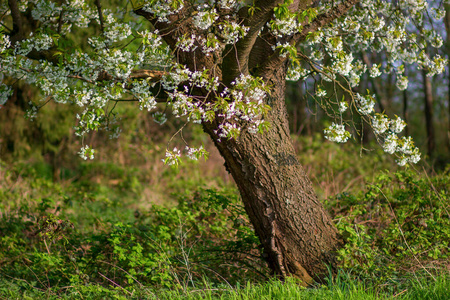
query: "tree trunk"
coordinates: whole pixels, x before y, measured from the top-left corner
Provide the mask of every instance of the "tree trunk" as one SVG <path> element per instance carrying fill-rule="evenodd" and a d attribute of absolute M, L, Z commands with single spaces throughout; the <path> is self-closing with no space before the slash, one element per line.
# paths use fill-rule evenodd
<path fill-rule="evenodd" d="M 408 124 L 408 126 L 405 127 L 405 136 L 409 136 L 409 117 L 408 102 L 408 93 L 406 88 L 403 92 L 403 117 L 404 121 Z"/>
<path fill-rule="evenodd" d="M 297 159 L 290 136 L 285 102 L 286 72 L 288 58 L 273 48 L 277 43 L 276 37 L 270 33 L 266 25 L 272 17 L 274 8 L 285 1 L 280 0 L 272 1 L 255 1 L 256 10 L 251 14 L 245 6 L 238 12 L 243 24 L 249 28 L 246 36 L 233 45 L 205 56 L 199 47 L 190 52 L 177 51 L 177 38 L 192 34 L 192 25 L 186 15 L 190 14 L 186 7 L 176 14 L 170 16 L 170 23 L 159 22 L 148 12 L 141 9 L 134 12 L 145 17 L 158 29 L 164 40 L 177 54 L 177 61 L 191 70 L 207 70 L 225 86 L 229 86 L 231 82 L 241 75 L 251 75 L 262 78 L 266 85 L 272 88 L 270 95 L 266 100 L 272 109 L 266 118 L 271 124 L 269 131 L 262 134 L 251 134 L 246 131 L 244 124 L 239 124 L 243 130 L 238 140 L 220 139 L 215 132 L 219 127 L 220 120 L 216 119 L 211 123 L 203 123 L 203 128 L 211 137 L 226 162 L 226 166 L 236 182 L 241 194 L 246 211 L 263 246 L 269 266 L 281 278 L 292 275 L 302 280 L 305 285 L 311 284 L 314 279 L 321 280 L 329 274 L 328 267 L 336 268 L 335 252 L 342 244 L 337 231 L 313 190 L 311 183 Z M 299 44 L 307 38 L 308 34 L 328 24 L 346 13 L 359 0 L 348 0 L 319 15 L 299 32 L 290 37 L 290 44 Z M 296 0 L 288 7 L 294 11 L 300 11 L 312 4 L 309 0 Z M 206 97 L 212 97 L 209 92 L 199 89 L 191 92 Z M 210 103 L 214 103 L 214 99 L 209 99 Z"/>
<path fill-rule="evenodd" d="M 427 149 L 430 159 L 433 155 L 435 144 L 434 130 L 433 121 L 433 104 L 432 83 L 430 77 L 426 77 L 426 72 L 424 69 L 423 72 L 424 95 L 425 111 L 425 116 L 427 136 Z"/>
<path fill-rule="evenodd" d="M 307 120 L 306 119 L 305 106 L 306 108 L 304 94 L 303 92 L 302 81 L 297 82 L 287 82 L 287 87 L 286 98 L 291 100 L 287 105 L 288 113 L 290 110 L 292 118 L 289 123 L 291 132 L 297 135 L 305 134 L 304 128 L 305 130 Z"/>
<path fill-rule="evenodd" d="M 446 3 L 444 6 L 446 12 L 445 19 L 445 24 L 447 36 L 447 44 L 446 42 L 447 53 L 450 53 L 450 4 Z M 448 79 L 447 77 L 448 83 L 448 90 L 447 94 L 448 108 L 448 115 L 447 136 L 447 147 L 450 154 L 450 69 L 448 68 L 447 67 L 448 73 Z"/>
<path fill-rule="evenodd" d="M 334 268 L 336 264 L 335 257 L 335 252 L 341 244 L 337 231 L 313 190 L 311 183 L 297 159 L 290 136 L 285 103 L 285 70 L 278 70 L 271 82 L 275 88 L 267 101 L 272 108 L 267 118 L 271 124 L 269 131 L 263 134 L 250 134 L 244 131 L 238 140 L 223 140 L 218 143 L 218 137 L 214 134 L 217 124 L 208 124 L 204 125 L 205 130 L 212 138 L 226 162 L 226 166 L 238 185 L 246 210 L 265 251 L 265 255 L 272 270 L 282 278 L 291 275 L 301 279 L 305 285 L 310 284 L 314 279 L 321 280 L 329 273 L 327 267 Z"/>

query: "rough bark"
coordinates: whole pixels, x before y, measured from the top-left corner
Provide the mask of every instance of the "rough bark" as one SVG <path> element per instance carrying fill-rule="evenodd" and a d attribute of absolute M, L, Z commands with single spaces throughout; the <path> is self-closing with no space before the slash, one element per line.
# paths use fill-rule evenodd
<path fill-rule="evenodd" d="M 264 247 L 265 254 L 269 265 L 276 274 L 283 278 L 289 275 L 295 276 L 303 281 L 305 285 L 310 284 L 314 279 L 321 280 L 328 272 L 328 267 L 335 268 L 335 251 L 340 247 L 341 242 L 336 229 L 313 190 L 311 183 L 297 159 L 289 133 L 286 110 L 284 101 L 285 85 L 285 69 L 281 68 L 274 75 L 271 83 L 276 87 L 272 92 L 268 103 L 273 107 L 267 119 L 271 122 L 271 129 L 266 133 L 257 135 L 245 133 L 237 140 L 223 140 L 219 143 L 214 131 L 217 125 L 213 124 L 204 125 L 205 130 L 212 138 L 226 162 L 226 166 L 238 185 L 246 210 L 258 236 Z"/>
<path fill-rule="evenodd" d="M 276 40 L 263 30 L 262 37 L 257 34 L 272 15 L 273 9 L 280 1 L 257 0 L 254 15 L 248 15 L 248 8 L 239 12 L 239 16 L 250 29 L 246 37 L 232 47 L 228 47 L 208 56 L 203 55 L 199 49 L 189 53 L 176 51 L 177 37 L 190 33 L 202 34 L 191 23 L 188 5 L 179 13 L 170 17 L 170 23 L 156 22 L 152 15 L 142 10 L 135 11 L 147 19 L 159 30 L 167 44 L 176 52 L 177 61 L 185 65 L 192 70 L 209 70 L 210 74 L 217 77 L 226 86 L 240 74 L 249 74 L 260 76 L 272 89 L 266 103 L 272 107 L 267 119 L 271 125 L 269 131 L 263 134 L 249 134 L 245 129 L 237 140 L 220 139 L 216 134 L 220 118 L 213 122 L 204 124 L 204 130 L 209 134 L 225 160 L 227 169 L 231 173 L 239 188 L 246 211 L 263 246 L 265 255 L 271 269 L 282 278 L 292 275 L 302 280 L 306 286 L 315 279 L 320 281 L 329 274 L 328 267 L 336 268 L 335 252 L 342 245 L 336 229 L 313 190 L 311 183 L 297 159 L 290 136 L 285 101 L 285 88 L 287 57 L 281 57 L 278 50 L 271 50 Z M 318 16 L 299 33 L 291 37 L 291 43 L 297 44 L 303 41 L 309 32 L 314 31 L 346 13 L 359 0 L 349 0 Z M 310 0 L 294 1 L 292 8 L 303 9 L 310 5 Z M 207 91 L 197 90 L 192 93 L 208 97 Z M 244 129 L 246 124 L 240 124 Z M 207 101 L 214 102 L 214 98 Z"/>

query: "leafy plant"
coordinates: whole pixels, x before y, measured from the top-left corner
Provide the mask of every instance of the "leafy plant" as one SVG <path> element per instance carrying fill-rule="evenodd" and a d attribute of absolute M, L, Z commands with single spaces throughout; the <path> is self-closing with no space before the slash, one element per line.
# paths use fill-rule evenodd
<path fill-rule="evenodd" d="M 393 173 L 385 172 L 381 173 L 372 184 L 367 186 L 366 190 L 355 195 L 344 193 L 337 196 L 329 203 L 335 215 L 337 225 L 346 242 L 345 246 L 339 252 L 342 266 L 362 276 L 380 282 L 419 271 L 431 276 L 445 264 L 450 257 L 450 216 L 449 212 L 450 200 L 448 189 L 450 182 L 449 170 L 438 176 L 429 179 L 426 174 L 421 176 L 412 171 L 403 170 Z"/>

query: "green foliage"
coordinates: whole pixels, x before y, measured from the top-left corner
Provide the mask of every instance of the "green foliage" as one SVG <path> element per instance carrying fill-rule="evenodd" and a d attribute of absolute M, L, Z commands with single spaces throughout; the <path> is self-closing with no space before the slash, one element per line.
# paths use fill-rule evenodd
<path fill-rule="evenodd" d="M 5 169 L 5 185 L 0 190 L 0 197 L 10 201 L 0 204 L 4 212 L 0 218 L 0 256 L 1 276 L 20 279 L 39 289 L 59 291 L 60 287 L 82 285 L 86 288 L 92 284 L 107 286 L 113 282 L 115 286 L 131 290 L 137 285 L 148 285 L 158 288 L 184 288 L 197 285 L 205 275 L 214 284 L 227 280 L 231 285 L 244 277 L 250 280 L 259 280 L 269 273 L 260 258 L 258 241 L 246 217 L 235 190 L 224 190 L 220 192 L 210 189 L 199 189 L 194 194 L 178 195 L 178 204 L 173 207 L 153 205 L 144 209 L 132 207 L 121 198 L 130 199 L 140 187 L 126 182 L 116 185 L 115 190 L 111 191 L 89 181 L 79 180 L 76 185 L 64 186 L 37 177 L 33 169 L 27 169 L 23 172 L 12 169 Z M 111 177 L 124 178 L 125 170 L 111 168 L 105 165 Z M 86 168 L 80 174 L 93 172 Z"/>
<path fill-rule="evenodd" d="M 375 178 L 376 170 L 382 170 L 387 169 L 395 171 L 401 168 L 395 164 L 393 159 L 385 155 L 378 145 L 374 144 L 364 145 L 357 145 L 350 143 L 340 145 L 330 142 L 324 142 L 323 138 L 319 133 L 312 137 L 294 137 L 294 144 L 300 160 L 304 166 L 314 186 L 314 188 L 320 199 L 326 199 L 339 193 L 347 192 L 355 195 L 365 188 L 367 182 L 372 182 Z"/>
<path fill-rule="evenodd" d="M 357 194 L 342 193 L 328 203 L 336 217 L 338 228 L 347 243 L 339 252 L 343 267 L 352 270 L 357 274 L 377 282 L 385 282 L 393 279 L 400 285 L 399 277 L 418 271 L 430 276 L 450 259 L 450 216 L 449 211 L 450 197 L 448 189 L 450 182 L 449 171 L 430 179 L 426 176 L 419 177 L 415 172 L 406 170 L 394 173 L 384 172 L 377 176 L 376 180 L 363 191 Z"/>
<path fill-rule="evenodd" d="M 301 147 L 302 159 L 317 168 L 308 169 L 315 183 L 322 186 L 333 185 L 335 190 L 347 190 L 325 202 L 347 244 L 340 253 L 343 270 L 325 286 L 306 291 L 292 282 L 272 282 L 261 284 L 270 275 L 261 257 L 261 250 L 234 188 L 198 188 L 202 186 L 223 186 L 220 180 L 197 174 L 198 170 L 185 165 L 178 169 L 165 168 L 158 172 L 158 185 L 148 183 L 154 179 L 148 174 L 148 164 L 138 167 L 137 163 L 124 167 L 119 163 L 83 162 L 68 175 L 71 181 L 51 182 L 51 169 L 46 163 L 0 165 L 0 268 L 0 296 L 9 299 L 168 299 L 383 299 L 444 299 L 448 292 L 448 276 L 437 276 L 449 259 L 449 175 L 448 171 L 432 178 L 409 171 L 373 173 L 373 169 L 387 166 L 390 162 L 371 154 L 376 159 L 355 158 L 351 151 L 333 144 L 302 140 L 296 144 Z M 152 204 L 141 195 L 150 189 L 161 189 L 164 205 Z M 351 178 L 361 178 L 349 189 Z M 216 168 L 213 156 L 207 168 Z M 362 190 L 365 182 L 372 182 Z"/>

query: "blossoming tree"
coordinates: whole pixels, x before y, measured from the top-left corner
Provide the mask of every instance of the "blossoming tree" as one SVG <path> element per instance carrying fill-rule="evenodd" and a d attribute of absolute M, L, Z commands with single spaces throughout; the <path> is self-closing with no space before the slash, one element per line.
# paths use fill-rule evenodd
<path fill-rule="evenodd" d="M 1 69 L 0 104 L 5 106 L 15 80 L 23 80 L 40 88 L 42 92 L 42 105 L 49 101 L 77 104 L 81 109 L 77 115 L 76 134 L 82 137 L 96 130 L 109 130 L 114 138 L 121 132 L 114 116 L 115 105 L 121 101 L 136 101 L 142 109 L 148 110 L 156 122 L 164 123 L 167 111 L 187 122 L 199 123 L 211 138 L 225 160 L 227 168 L 234 178 L 240 191 L 247 213 L 264 248 L 265 256 L 271 269 L 282 278 L 292 274 L 307 284 L 328 274 L 327 266 L 335 267 L 335 253 L 342 243 L 332 222 L 315 195 L 310 182 L 296 156 L 290 137 L 284 100 L 286 78 L 297 80 L 312 76 L 319 82 L 331 82 L 345 97 L 330 96 L 318 86 L 316 95 L 334 115 L 334 123 L 323 132 L 331 141 L 346 142 L 351 136 L 344 125 L 343 112 L 350 110 L 363 116 L 370 125 L 385 151 L 396 155 L 400 165 L 416 162 L 421 158 L 410 137 L 397 137 L 406 124 L 399 118 L 390 118 L 382 112 L 374 113 L 375 99 L 370 93 L 363 95 L 353 92 L 363 74 L 368 72 L 375 77 L 384 72 L 395 72 L 399 88 L 406 88 L 408 81 L 402 74 L 403 64 L 416 64 L 431 76 L 442 71 L 446 62 L 440 56 L 430 57 L 423 51 L 426 42 L 436 45 L 440 38 L 431 30 L 420 32 L 421 43 L 416 43 L 417 33 L 410 32 L 411 22 L 422 23 L 428 18 L 439 18 L 443 16 L 439 7 L 432 7 L 424 0 L 379 1 L 375 0 L 314 1 L 310 0 L 255 0 L 248 3 L 232 0 L 154 0 L 132 1 L 132 9 L 126 0 L 116 9 L 103 8 L 101 1 L 67 0 L 10 0 L 1 5 L 0 58 Z M 169 165 L 178 164 L 183 153 L 195 160 L 207 153 L 205 149 L 187 143 L 185 150 L 167 148 L 164 162 Z M 381 66 L 368 66 L 356 55 L 362 51 L 384 52 L 388 60 Z M 85 144 L 79 154 L 85 159 L 94 158 L 94 149 Z M 81 38 L 94 30 L 85 30 L 89 26 L 96 28 L 96 32 L 77 45 Z M 33 105 L 27 115 L 32 118 L 41 107 Z"/>

